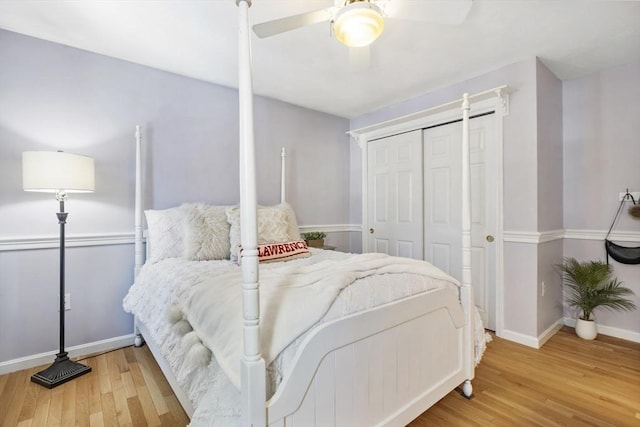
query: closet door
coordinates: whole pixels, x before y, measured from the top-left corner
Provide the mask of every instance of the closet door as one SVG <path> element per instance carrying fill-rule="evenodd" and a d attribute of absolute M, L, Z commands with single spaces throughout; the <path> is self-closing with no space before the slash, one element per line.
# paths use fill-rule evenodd
<path fill-rule="evenodd" d="M 485 327 L 492 330 L 496 330 L 496 244 L 494 240 L 497 228 L 497 215 L 496 152 L 494 132 L 495 115 L 489 115 L 470 120 L 471 208 L 472 283 L 474 290 L 474 300 Z"/>
<path fill-rule="evenodd" d="M 462 124 L 458 122 L 424 130 L 424 165 L 425 259 L 449 274 L 460 280 L 462 275 L 461 207 L 461 146 Z M 494 115 L 473 118 L 470 122 L 471 203 L 472 284 L 474 291 L 474 299 L 486 328 L 495 330 L 495 306 L 496 258 L 494 236 L 497 228 L 496 205 L 496 169 L 494 127 Z"/>
<path fill-rule="evenodd" d="M 422 130 L 413 131 L 368 142 L 368 221 L 365 231 L 368 235 L 366 251 L 385 253 L 392 255 L 418 259 L 423 259 L 423 220 L 422 185 L 423 179 Z"/>
<path fill-rule="evenodd" d="M 423 134 L 424 142 L 424 201 L 425 223 L 425 259 L 452 276 L 461 281 L 462 263 L 461 214 L 461 147 L 462 125 L 460 121 L 451 124 L 425 129 Z"/>

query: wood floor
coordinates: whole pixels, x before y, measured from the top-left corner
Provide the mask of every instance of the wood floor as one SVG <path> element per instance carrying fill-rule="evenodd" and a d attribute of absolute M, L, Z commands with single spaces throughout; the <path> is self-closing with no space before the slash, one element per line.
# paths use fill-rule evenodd
<path fill-rule="evenodd" d="M 453 391 L 409 425 L 412 427 L 435 426 L 640 426 L 640 344 L 602 336 L 595 341 L 585 341 L 576 337 L 571 328 L 563 328 L 542 349 L 537 350 L 496 338 L 490 343 L 474 380 L 474 400 L 467 400 Z M 166 426 L 177 427 L 186 425 L 188 420 L 146 347 L 140 348 L 130 347 L 83 360 L 94 370 L 90 373 L 52 390 L 30 383 L 30 376 L 40 369 L 33 369 L 0 376 L 0 425 L 4 427 L 22 426 Z"/>
<path fill-rule="evenodd" d="M 89 426 L 168 426 L 172 427 L 185 426 L 189 421 L 148 349 L 146 346 L 139 348 L 129 347 L 82 360 L 81 363 L 92 367 L 91 372 L 50 390 L 31 382 L 30 377 L 44 367 L 40 367 L 0 376 L 0 425 L 4 427 Z"/>
<path fill-rule="evenodd" d="M 442 426 L 640 426 L 640 344 L 603 336 L 594 341 L 586 341 L 575 336 L 573 329 L 565 327 L 550 339 L 541 349 L 537 350 L 497 338 L 490 343 L 483 359 L 477 369 L 473 384 L 475 397 L 469 402 L 453 391 L 409 425 L 412 427 Z"/>

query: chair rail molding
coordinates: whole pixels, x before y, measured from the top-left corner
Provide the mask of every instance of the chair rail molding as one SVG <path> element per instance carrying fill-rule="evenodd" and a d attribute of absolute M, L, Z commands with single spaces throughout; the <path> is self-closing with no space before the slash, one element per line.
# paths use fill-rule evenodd
<path fill-rule="evenodd" d="M 134 232 L 115 232 L 113 233 L 107 233 L 80 235 L 70 235 L 66 236 L 65 244 L 66 248 L 79 247 L 102 246 L 116 245 L 134 244 Z M 38 250 L 39 249 L 59 249 L 59 236 L 28 236 L 0 237 L 0 252 L 7 251 Z M 362 232 L 362 224 L 319 224 L 317 225 L 299 225 L 300 233 L 311 231 L 320 231 L 328 233 L 353 232 Z M 144 234 L 146 237 L 146 229 Z"/>
<path fill-rule="evenodd" d="M 129 244 L 134 243 L 134 234 L 131 232 L 115 232 L 113 233 L 90 234 L 84 235 L 67 235 L 65 239 L 65 247 L 78 247 L 99 246 Z M 12 251 L 42 249 L 58 249 L 60 246 L 59 236 L 16 236 L 14 237 L 0 237 L 0 252 L 5 251 Z"/>

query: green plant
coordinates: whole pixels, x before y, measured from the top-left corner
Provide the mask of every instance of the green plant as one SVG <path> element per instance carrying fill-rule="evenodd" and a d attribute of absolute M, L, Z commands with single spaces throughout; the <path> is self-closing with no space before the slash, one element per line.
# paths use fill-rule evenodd
<path fill-rule="evenodd" d="M 326 233 L 317 231 L 312 231 L 314 232 L 309 232 L 303 233 L 303 236 L 305 240 L 320 240 L 325 238 L 326 237 Z"/>
<path fill-rule="evenodd" d="M 601 261 L 589 261 L 579 262 L 573 258 L 566 258 L 559 267 L 569 292 L 567 299 L 569 306 L 582 310 L 581 320 L 590 320 L 594 308 L 601 307 L 612 310 L 624 310 L 629 311 L 635 308 L 635 304 L 625 297 L 634 294 L 632 290 L 623 286 L 623 283 L 612 277 L 612 270 L 609 265 Z"/>

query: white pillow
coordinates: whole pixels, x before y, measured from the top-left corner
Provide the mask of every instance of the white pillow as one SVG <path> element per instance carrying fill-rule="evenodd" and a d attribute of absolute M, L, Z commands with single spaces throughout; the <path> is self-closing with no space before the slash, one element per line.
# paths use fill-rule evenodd
<path fill-rule="evenodd" d="M 284 203 L 276 206 L 284 210 L 287 216 L 289 241 L 296 241 L 301 239 L 301 235 L 299 230 L 295 213 L 292 207 L 287 203 Z"/>
<path fill-rule="evenodd" d="M 214 206 L 203 204 L 190 204 L 185 214 L 184 231 L 184 258 L 192 260 L 220 260 L 229 258 L 230 248 L 229 238 L 230 226 L 226 219 L 226 206 Z"/>
<path fill-rule="evenodd" d="M 258 233 L 258 244 L 269 243 L 279 243 L 289 241 L 287 214 L 280 206 L 273 207 L 258 207 L 257 211 Z M 240 217 L 240 211 L 239 207 L 235 206 L 226 209 L 227 220 L 230 225 L 230 231 L 229 235 L 230 245 L 230 258 L 237 262 L 237 249 L 241 242 Z"/>
<path fill-rule="evenodd" d="M 184 232 L 184 210 L 182 206 L 161 210 L 145 210 L 145 214 L 148 231 L 148 244 L 149 248 L 147 261 L 155 262 L 167 258 L 177 258 L 183 256 L 184 248 L 183 236 Z"/>

